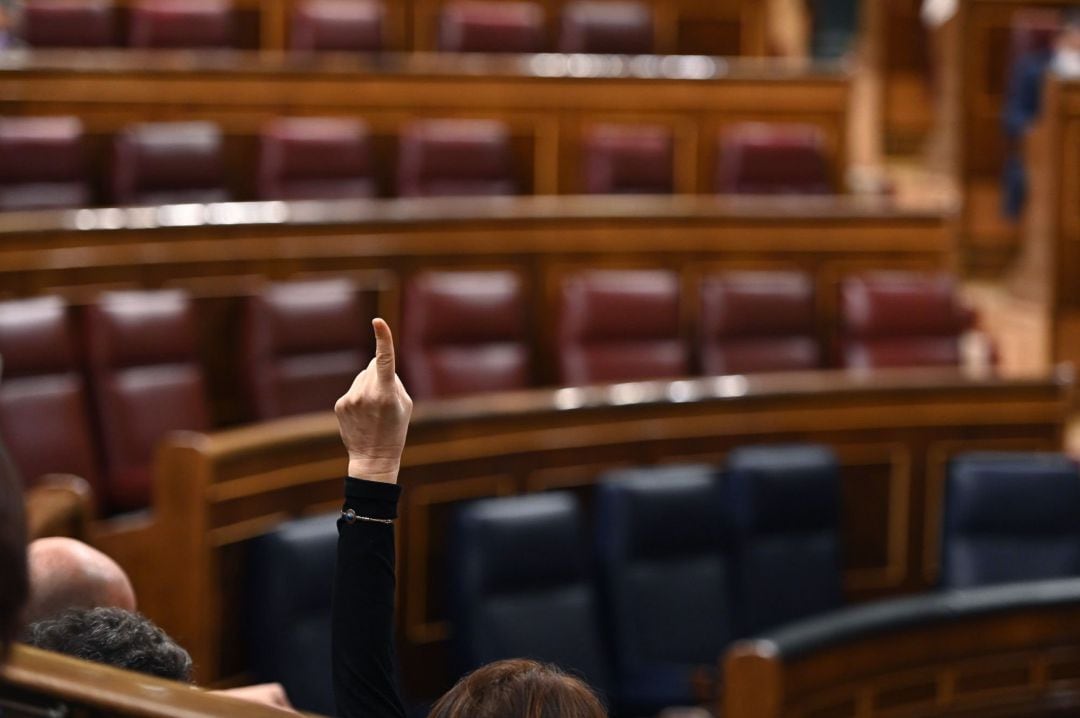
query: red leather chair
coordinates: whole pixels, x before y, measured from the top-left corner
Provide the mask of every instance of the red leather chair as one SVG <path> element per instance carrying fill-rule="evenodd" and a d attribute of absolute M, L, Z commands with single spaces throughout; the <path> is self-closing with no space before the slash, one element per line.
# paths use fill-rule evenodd
<path fill-rule="evenodd" d="M 373 177 L 370 141 L 366 125 L 359 120 L 324 118 L 287 118 L 273 121 L 262 131 L 258 172 L 258 189 L 260 198 L 288 200 L 315 199 L 367 198 L 377 194 Z"/>
<path fill-rule="evenodd" d="M 564 386 L 678 377 L 689 374 L 689 355 L 680 335 L 679 282 L 676 274 L 666 271 L 638 271 L 594 270 L 568 276 L 563 280 L 557 330 L 560 377 Z"/>
<path fill-rule="evenodd" d="M 673 144 L 671 130 L 662 126 L 597 125 L 589 129 L 584 136 L 583 159 L 585 192 L 593 194 L 670 194 L 674 191 L 673 172 Z"/>
<path fill-rule="evenodd" d="M 129 45 L 138 48 L 227 48 L 232 46 L 234 32 L 231 0 L 137 0 L 130 8 Z"/>
<path fill-rule="evenodd" d="M 739 271 L 706 277 L 702 284 L 700 359 L 703 372 L 709 375 L 736 374 L 814 369 L 821 366 L 821 351 L 816 336 L 814 288 L 810 277 L 798 272 Z"/>
<path fill-rule="evenodd" d="M 829 175 L 829 166 L 824 138 L 819 128 L 812 125 L 745 123 L 732 126 L 721 132 L 716 181 L 717 191 L 721 193 L 756 194 L 828 194 L 834 191 Z"/>
<path fill-rule="evenodd" d="M 230 194 L 225 187 L 222 133 L 215 124 L 202 122 L 146 123 L 128 126 L 114 139 L 113 198 L 119 204 L 155 204 L 219 202 L 230 200 Z"/>
<path fill-rule="evenodd" d="M 31 47 L 103 47 L 113 45 L 115 41 L 114 11 L 111 0 L 26 0 L 23 11 L 22 37 Z"/>
<path fill-rule="evenodd" d="M 305 0 L 295 5 L 289 42 L 291 50 L 301 52 L 337 51 L 344 52 L 378 52 L 384 48 L 384 5 L 378 0 Z"/>
<path fill-rule="evenodd" d="M 881 273 L 846 278 L 842 285 L 843 365 L 850 368 L 909 367 L 918 366 L 955 366 L 961 364 L 960 338 L 974 323 L 974 313 L 962 304 L 955 280 L 949 276 L 896 273 Z"/>
<path fill-rule="evenodd" d="M 513 177 L 509 130 L 502 122 L 488 120 L 437 119 L 417 121 L 405 126 L 400 139 L 398 174 L 398 194 L 403 197 L 465 196 L 494 196 L 515 194 L 518 190 Z"/>
<path fill-rule="evenodd" d="M 530 364 L 525 299 L 520 276 L 509 271 L 475 272 L 429 271 L 414 276 L 405 287 L 401 342 L 405 385 L 412 396 L 421 399 L 463 394 L 524 388 L 530 385 Z"/>
<path fill-rule="evenodd" d="M 565 4 L 562 14 L 562 26 L 559 44 L 560 52 L 578 53 L 621 54 L 651 54 L 654 50 L 654 40 L 652 12 L 649 6 L 641 2 L 616 0 L 579 0 Z"/>
<path fill-rule="evenodd" d="M 104 292 L 87 310 L 85 318 L 88 349 L 88 362 L 104 451 L 108 504 L 113 511 L 137 510 L 149 506 L 152 497 L 151 470 L 155 447 L 168 433 L 178 430 L 206 431 L 210 426 L 203 374 L 196 355 L 196 328 L 192 304 L 185 292 L 175 291 Z"/>
<path fill-rule="evenodd" d="M 0 379 L 0 435 L 10 452 L 13 461 L 29 486 L 47 473 L 65 473 L 77 475 L 87 480 L 100 496 L 100 471 L 91 431 L 84 383 L 63 302 L 54 296 L 0 303 L 0 356 L 3 360 L 3 375 Z"/>
<path fill-rule="evenodd" d="M 545 28 L 545 14 L 542 6 L 537 3 L 513 0 L 456 0 L 445 4 L 440 15 L 439 38 L 439 50 L 454 52 L 503 53 L 529 53 L 542 52 L 546 47 Z"/>
<path fill-rule="evenodd" d="M 82 123 L 75 117 L 0 117 L 0 210 L 77 207 L 90 204 L 91 197 L 87 180 Z"/>
<path fill-rule="evenodd" d="M 374 354 L 371 324 L 375 311 L 372 301 L 359 292 L 354 283 L 345 279 L 273 283 L 247 301 L 244 350 L 244 373 L 248 379 L 254 414 L 260 420 L 310 412 L 329 411 Z"/>

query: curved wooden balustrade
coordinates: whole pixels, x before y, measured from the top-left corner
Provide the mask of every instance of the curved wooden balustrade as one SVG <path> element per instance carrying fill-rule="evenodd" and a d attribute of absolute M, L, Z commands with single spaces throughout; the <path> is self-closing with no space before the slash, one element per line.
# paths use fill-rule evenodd
<path fill-rule="evenodd" d="M 228 716 L 239 718 L 281 718 L 282 712 L 269 707 L 209 693 L 191 686 L 113 668 L 23 646 L 16 646 L 7 662 L 0 664 L 0 711 L 12 716 L 78 716 L 88 718 L 110 718 L 121 716 L 132 718 L 210 718 Z"/>
<path fill-rule="evenodd" d="M 725 718 L 836 718 L 988 716 L 1003 717 L 1070 716 L 1080 711 L 1080 578 L 936 593 L 855 607 L 792 625 L 765 636 L 734 645 L 723 662 L 725 693 L 721 709 Z"/>
<path fill-rule="evenodd" d="M 1072 379 L 1063 374 L 1028 380 L 1007 380 L 950 371 L 893 371 L 874 373 L 828 372 L 625 384 L 592 388 L 531 391 L 418 404 L 400 474 L 405 489 L 399 526 L 400 624 L 405 675 L 413 680 L 412 695 L 435 695 L 449 678 L 440 671 L 447 632 L 441 594 L 446 568 L 442 532 L 456 503 L 474 498 L 567 488 L 586 495 L 602 471 L 618 466 L 689 461 L 719 462 L 731 448 L 752 443 L 814 441 L 834 447 L 844 470 L 846 578 L 850 598 L 861 599 L 925 589 L 935 580 L 938 521 L 946 463 L 957 452 L 982 449 L 1059 450 Z M 131 571 L 143 609 L 191 650 L 204 681 L 242 670 L 242 648 L 234 638 L 242 615 L 244 542 L 291 518 L 339 508 L 345 460 L 332 414 L 295 418 L 208 435 L 177 434 L 163 446 L 157 458 L 154 505 L 148 515 L 100 524 L 94 541 Z"/>
<path fill-rule="evenodd" d="M 574 56 L 555 54 L 521 56 L 389 55 L 370 58 L 342 56 L 314 59 L 250 53 L 104 51 L 97 53 L 42 52 L 6 53 L 0 59 L 0 115 L 73 115 L 84 119 L 91 157 L 107 158 L 109 137 L 130 122 L 174 120 L 213 120 L 224 128 L 229 184 L 238 200 L 253 198 L 258 132 L 269 119 L 283 115 L 362 117 L 371 129 L 380 194 L 392 195 L 397 136 L 403 125 L 419 117 L 477 117 L 503 120 L 509 127 L 519 190 L 524 194 L 571 194 L 582 191 L 579 149 L 584 130 L 598 123 L 647 123 L 670 127 L 674 140 L 675 187 L 678 193 L 712 193 L 718 131 L 727 124 L 749 120 L 810 123 L 821 127 L 831 156 L 834 185 L 842 187 L 847 161 L 849 75 L 840 68 L 779 61 L 688 56 Z"/>

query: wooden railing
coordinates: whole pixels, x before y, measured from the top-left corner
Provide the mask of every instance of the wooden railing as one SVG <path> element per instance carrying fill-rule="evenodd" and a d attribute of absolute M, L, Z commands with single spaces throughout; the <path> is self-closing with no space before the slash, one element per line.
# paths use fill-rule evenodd
<path fill-rule="evenodd" d="M 545 390 L 418 404 L 400 474 L 405 489 L 399 526 L 400 626 L 404 666 L 413 695 L 435 696 L 450 677 L 441 671 L 448 629 L 440 584 L 446 570 L 442 534 L 454 505 L 469 499 L 559 489 L 588 493 L 602 471 L 619 466 L 695 461 L 719 462 L 733 446 L 770 442 L 821 442 L 835 449 L 843 469 L 845 580 L 850 599 L 858 600 L 926 589 L 936 577 L 939 517 L 947 462 L 957 452 L 982 449 L 1059 450 L 1071 381 L 1066 375 L 1014 381 L 943 370 L 847 374 L 831 372 L 630 384 L 580 389 Z M 176 434 L 158 452 L 153 507 L 144 517 L 99 525 L 93 541 L 130 570 L 143 609 L 190 649 L 205 681 L 243 670 L 243 650 L 234 637 L 233 617 L 242 615 L 244 542 L 293 517 L 331 511 L 340 505 L 345 460 L 334 418 L 328 412 L 213 434 Z"/>

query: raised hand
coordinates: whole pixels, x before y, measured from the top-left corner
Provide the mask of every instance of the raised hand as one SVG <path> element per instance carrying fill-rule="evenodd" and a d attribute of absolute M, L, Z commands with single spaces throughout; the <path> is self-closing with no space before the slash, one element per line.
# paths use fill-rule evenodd
<path fill-rule="evenodd" d="M 336 401 L 335 410 L 341 435 L 349 456 L 348 473 L 351 477 L 388 483 L 396 483 L 413 404 L 395 372 L 395 358 L 391 331 L 385 321 L 377 318 L 372 321 L 376 342 L 375 355 L 368 367 L 357 376 L 347 393 Z"/>

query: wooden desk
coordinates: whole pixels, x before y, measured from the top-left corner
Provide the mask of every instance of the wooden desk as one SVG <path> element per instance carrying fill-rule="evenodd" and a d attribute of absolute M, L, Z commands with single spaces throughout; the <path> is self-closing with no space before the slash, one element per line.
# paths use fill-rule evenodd
<path fill-rule="evenodd" d="M 1051 77 L 1046 88 L 1043 119 L 1029 138 L 1026 161 L 1030 176 L 1030 200 L 1025 221 L 1021 260 L 1009 284 L 1012 292 L 1046 326 L 1044 354 L 1053 361 L 1080 362 L 1080 287 L 1076 284 L 1080 273 L 1080 80 L 1066 81 Z"/>
<path fill-rule="evenodd" d="M 955 146 L 957 154 L 956 176 L 964 201 L 960 232 L 961 247 L 968 265 L 977 270 L 999 272 L 1017 257 L 1019 235 L 1017 226 L 1001 219 L 1000 180 L 1007 149 L 1001 118 L 1009 71 L 1008 67 L 1010 30 L 1015 12 L 1027 8 L 1076 6 L 1076 0 L 961 0 L 958 16 L 945 27 L 943 41 L 950 46 L 946 53 L 951 64 L 946 70 L 950 77 L 945 84 L 955 95 L 946 101 L 949 113 L 944 119 L 951 139 L 946 144 Z"/>
<path fill-rule="evenodd" d="M 821 127 L 826 137 L 835 187 L 843 187 L 847 156 L 849 76 L 833 66 L 819 67 L 793 61 L 741 60 L 701 57 L 517 56 L 389 55 L 372 58 L 329 57 L 306 60 L 277 54 L 104 51 L 96 53 L 40 52 L 10 53 L 0 57 L 0 115 L 76 115 L 84 120 L 98 187 L 106 187 L 110 136 L 129 123 L 154 120 L 213 120 L 225 132 L 228 181 L 236 199 L 253 199 L 257 134 L 267 121 L 278 116 L 321 115 L 363 118 L 371 127 L 380 194 L 392 195 L 398 133 L 404 124 L 416 118 L 465 117 L 499 119 L 510 126 L 518 185 L 523 194 L 571 194 L 582 190 L 579 149 L 584 131 L 598 123 L 653 123 L 671 128 L 675 141 L 675 185 L 677 193 L 712 193 L 719 131 L 728 125 L 749 120 L 810 123 Z"/>
<path fill-rule="evenodd" d="M 953 267 L 950 210 L 905 211 L 884 200 L 821 197 L 786 200 L 755 198 L 667 197 L 641 198 L 537 197 L 524 198 L 312 203 L 264 203 L 0 215 L 0 287 L 13 297 L 58 292 L 79 303 L 103 287 L 134 288 L 181 286 L 208 300 L 199 304 L 204 337 L 240 337 L 238 301 L 255 281 L 317 275 L 358 274 L 377 283 L 380 312 L 396 325 L 399 286 L 422 269 L 508 269 L 522 276 L 529 310 L 536 386 L 556 385 L 554 353 L 558 287 L 564 274 L 586 268 L 660 268 L 678 273 L 683 291 L 683 336 L 689 347 L 693 344 L 700 298 L 699 281 L 705 274 L 732 269 L 800 270 L 814 279 L 817 295 L 819 343 L 830 348 L 838 323 L 839 282 L 847 274 L 870 270 L 948 271 Z M 249 420 L 230 351 L 212 345 L 204 354 L 218 426 Z"/>
<path fill-rule="evenodd" d="M 724 661 L 725 694 L 721 714 L 728 718 L 761 718 L 845 716 L 905 718 L 980 716 L 1027 718 L 1075 715 L 1080 708 L 1080 589 L 1079 579 L 1058 580 L 953 591 L 853 608 L 793 624 L 763 637 L 735 645 Z"/>
<path fill-rule="evenodd" d="M 826 372 L 616 385 L 586 389 L 544 390 L 417 404 L 400 475 L 405 490 L 399 527 L 400 630 L 405 668 L 414 695 L 432 696 L 445 688 L 446 612 L 440 596 L 446 573 L 442 536 L 454 505 L 469 499 L 559 489 L 588 494 L 599 474 L 613 467 L 676 462 L 720 462 L 732 447 L 763 442 L 821 442 L 834 448 L 843 467 L 845 580 L 849 598 L 857 600 L 925 589 L 935 580 L 943 481 L 950 456 L 968 450 L 1060 450 L 1071 379 L 1064 375 L 1026 380 L 1004 380 L 949 371 L 894 371 L 874 373 Z M 142 519 L 99 525 L 95 542 L 131 573 L 142 609 L 191 650 L 204 681 L 240 671 L 242 650 L 234 636 L 239 617 L 245 541 L 293 517 L 332 511 L 339 506 L 345 460 L 332 414 L 294 418 L 210 435 L 176 434 L 157 454 L 154 507 Z"/>

